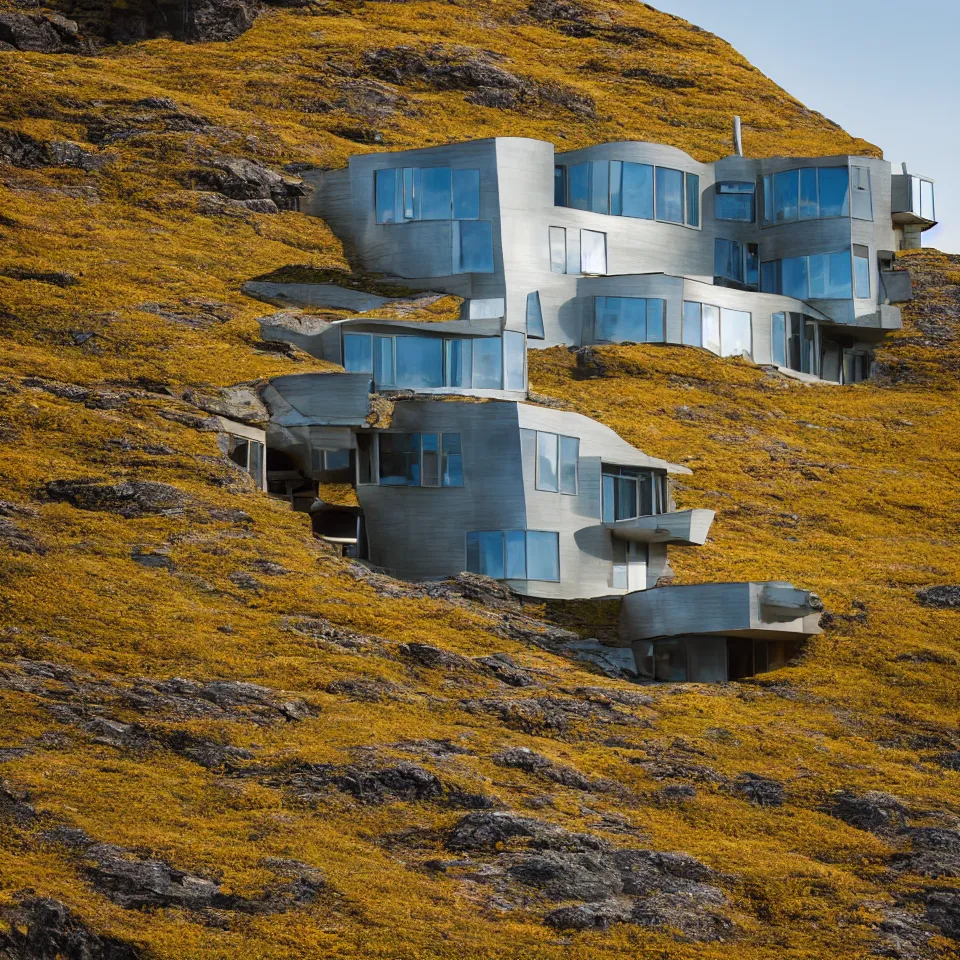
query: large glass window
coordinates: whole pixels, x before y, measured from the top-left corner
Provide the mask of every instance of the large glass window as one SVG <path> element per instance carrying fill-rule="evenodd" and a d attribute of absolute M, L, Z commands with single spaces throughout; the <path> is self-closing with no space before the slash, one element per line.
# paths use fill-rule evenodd
<path fill-rule="evenodd" d="M 799 219 L 817 219 L 820 214 L 820 197 L 817 168 L 804 168 L 799 171 L 800 194 L 799 213 Z"/>
<path fill-rule="evenodd" d="M 717 354 L 721 354 L 721 308 L 712 305 L 689 301 L 685 301 L 683 307 L 683 330 L 682 335 L 684 344 L 701 347 Z"/>
<path fill-rule="evenodd" d="M 502 531 L 469 532 L 466 538 L 466 554 L 468 571 L 499 579 L 536 580 L 556 582 L 560 580 L 559 545 L 559 534 L 555 532 L 514 530 Z"/>
<path fill-rule="evenodd" d="M 871 289 L 869 248 L 856 244 L 853 248 L 854 278 L 855 282 L 855 294 L 857 298 L 865 299 L 871 297 Z"/>
<path fill-rule="evenodd" d="M 684 223 L 684 178 L 681 171 L 657 166 L 655 179 L 656 191 L 656 216 L 658 220 L 676 223 Z"/>
<path fill-rule="evenodd" d="M 556 227 L 550 226 L 549 231 L 550 257 L 551 271 L 558 274 L 563 274 L 567 272 L 567 258 L 566 229 L 561 227 Z"/>
<path fill-rule="evenodd" d="M 667 509 L 666 475 L 638 468 L 602 465 L 602 522 L 613 522 L 664 513 Z"/>
<path fill-rule="evenodd" d="M 847 216 L 849 212 L 849 171 L 845 166 L 836 168 L 820 168 L 818 172 L 819 180 L 819 214 L 820 218 Z"/>
<path fill-rule="evenodd" d="M 808 271 L 808 257 L 797 257 L 782 260 L 782 291 L 784 295 L 802 300 L 808 299 L 809 294 Z"/>
<path fill-rule="evenodd" d="M 851 256 L 849 251 L 818 255 L 809 257 L 809 276 L 810 286 L 809 299 L 849 299 L 853 297 L 851 266 Z"/>
<path fill-rule="evenodd" d="M 791 170 L 764 177 L 764 224 L 769 225 L 803 220 L 850 216 L 850 171 L 844 167 L 813 167 Z M 869 176 L 866 180 L 866 192 L 869 196 Z"/>
<path fill-rule="evenodd" d="M 427 167 L 423 168 L 396 168 L 375 171 L 376 218 L 378 223 L 393 223 L 414 220 L 468 220 L 479 218 L 480 172 L 476 169 L 452 169 L 448 167 Z"/>
<path fill-rule="evenodd" d="M 605 275 L 607 271 L 606 233 L 581 229 L 580 234 L 581 256 L 581 273 L 590 274 Z"/>
<path fill-rule="evenodd" d="M 394 338 L 385 336 L 373 336 L 374 356 L 374 366 L 373 371 L 375 383 L 379 385 L 395 385 L 396 379 L 394 348 Z"/>
<path fill-rule="evenodd" d="M 696 302 L 684 301 L 683 306 L 682 337 L 682 342 L 687 345 L 698 347 L 702 347 L 701 304 Z"/>
<path fill-rule="evenodd" d="M 548 492 L 559 492 L 559 438 L 557 434 L 542 432 L 537 431 L 537 444 L 536 489 Z"/>
<path fill-rule="evenodd" d="M 428 388 L 442 387 L 444 383 L 443 370 L 443 341 L 439 338 L 412 336 L 397 336 L 396 341 L 396 376 L 398 386 L 415 388 L 419 387 Z"/>
<path fill-rule="evenodd" d="M 654 219 L 654 202 L 653 165 L 623 162 L 622 169 L 621 204 L 623 216 L 647 219 Z"/>
<path fill-rule="evenodd" d="M 373 360 L 371 334 L 348 334 L 344 333 L 343 338 L 344 366 L 347 372 L 368 373 L 373 374 Z"/>
<path fill-rule="evenodd" d="M 494 271 L 493 258 L 493 240 L 492 225 L 491 221 L 454 221 L 453 237 L 454 251 L 453 273 L 490 273 Z"/>
<path fill-rule="evenodd" d="M 544 339 L 545 337 L 543 318 L 539 292 L 532 292 L 527 295 L 526 308 L 526 325 L 527 337 L 530 339 Z"/>
<path fill-rule="evenodd" d="M 568 167 L 568 205 L 575 209 L 590 210 L 590 163 L 580 163 Z"/>
<path fill-rule="evenodd" d="M 522 332 L 511 331 L 504 331 L 502 339 L 504 360 L 503 365 L 504 376 L 503 389 L 521 391 L 526 388 L 525 368 L 526 350 L 525 338 Z"/>
<path fill-rule="evenodd" d="M 756 187 L 754 183 L 740 182 L 721 182 L 716 184 L 715 213 L 716 219 L 721 220 L 747 222 L 752 223 L 755 219 L 755 197 Z"/>
<path fill-rule="evenodd" d="M 478 338 L 473 341 L 473 378 L 472 387 L 480 389 L 500 389 L 502 385 L 502 354 L 500 338 Z"/>
<path fill-rule="evenodd" d="M 787 366 L 786 345 L 786 313 L 779 312 L 772 315 L 771 341 L 771 358 L 773 364 L 783 367 Z"/>
<path fill-rule="evenodd" d="M 721 313 L 721 356 L 738 356 L 745 354 L 752 357 L 752 317 L 750 313 L 722 308 Z"/>
<path fill-rule="evenodd" d="M 380 485 L 407 486 L 454 487 L 463 485 L 461 443 L 459 434 L 420 433 L 380 433 L 378 438 L 379 452 L 379 481 Z"/>
<path fill-rule="evenodd" d="M 743 282 L 743 261 L 742 246 L 740 242 L 717 238 L 715 242 L 715 276 L 732 280 L 738 282 Z"/>
<path fill-rule="evenodd" d="M 774 210 L 776 223 L 798 219 L 798 206 L 799 202 L 798 183 L 798 171 L 795 170 L 776 174 L 773 179 L 774 201 Z"/>
<path fill-rule="evenodd" d="M 446 385 L 453 387 L 468 388 L 472 386 L 473 354 L 472 347 L 474 342 L 469 339 L 450 339 L 445 341 Z"/>
<path fill-rule="evenodd" d="M 665 300 L 657 298 L 602 297 L 596 297 L 595 302 L 595 339 L 599 341 L 618 342 L 665 342 Z"/>

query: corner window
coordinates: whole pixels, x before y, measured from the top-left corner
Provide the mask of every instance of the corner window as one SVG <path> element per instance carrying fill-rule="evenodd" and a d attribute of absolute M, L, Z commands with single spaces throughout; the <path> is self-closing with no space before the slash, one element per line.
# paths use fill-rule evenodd
<path fill-rule="evenodd" d="M 855 297 L 861 299 L 871 298 L 871 286 L 869 252 L 869 248 L 861 245 L 854 245 L 853 250 L 854 277 L 855 287 Z"/>
<path fill-rule="evenodd" d="M 658 220 L 682 224 L 684 220 L 684 179 L 681 171 L 661 167 L 657 167 L 655 180 L 656 190 L 656 216 Z"/>
<path fill-rule="evenodd" d="M 514 530 L 469 532 L 466 537 L 467 571 L 499 579 L 534 580 L 556 582 L 560 581 L 559 534 L 555 532 Z"/>
<path fill-rule="evenodd" d="M 466 220 L 453 222 L 453 273 L 490 273 L 494 272 L 493 255 L 493 236 L 491 221 Z"/>
<path fill-rule="evenodd" d="M 395 486 L 452 487 L 463 485 L 462 457 L 459 434 L 419 433 L 381 433 L 378 438 L 379 454 L 379 481 L 380 485 Z M 361 450 L 361 483 L 373 481 L 364 478 L 363 455 Z"/>
<path fill-rule="evenodd" d="M 383 224 L 419 220 L 469 220 L 479 218 L 480 173 L 479 169 L 453 169 L 446 167 L 426 167 L 422 168 L 394 168 L 375 171 L 375 198 L 377 222 Z"/>
<path fill-rule="evenodd" d="M 752 243 L 746 243 L 717 238 L 715 242 L 715 279 L 724 279 L 752 289 L 758 289 L 760 277 L 759 245 Z"/>
<path fill-rule="evenodd" d="M 606 275 L 607 268 L 606 233 L 581 229 L 580 234 L 581 257 L 580 272 L 585 274 Z"/>
<path fill-rule="evenodd" d="M 617 342 L 665 342 L 665 300 L 657 298 L 595 297 L 595 326 L 594 339 L 598 341 Z"/>
<path fill-rule="evenodd" d="M 602 520 L 606 523 L 665 513 L 667 509 L 666 474 L 638 468 L 614 466 L 603 464 L 602 469 Z"/>
<path fill-rule="evenodd" d="M 564 275 L 567 271 L 567 255 L 566 228 L 550 226 L 549 232 L 551 272 Z"/>
<path fill-rule="evenodd" d="M 722 182 L 716 184 L 715 211 L 715 217 L 719 220 L 754 223 L 756 217 L 755 202 L 756 187 L 754 183 L 740 182 Z"/>
<path fill-rule="evenodd" d="M 763 178 L 764 203 L 764 226 L 804 220 L 850 216 L 850 170 L 845 167 L 811 167 L 780 172 Z"/>
<path fill-rule="evenodd" d="M 694 302 L 685 301 L 683 307 L 682 342 L 687 345 L 701 347 L 716 354 L 721 354 L 721 310 L 716 306 Z"/>
<path fill-rule="evenodd" d="M 544 325 L 539 292 L 532 292 L 527 295 L 526 308 L 526 324 L 527 338 L 545 340 Z"/>

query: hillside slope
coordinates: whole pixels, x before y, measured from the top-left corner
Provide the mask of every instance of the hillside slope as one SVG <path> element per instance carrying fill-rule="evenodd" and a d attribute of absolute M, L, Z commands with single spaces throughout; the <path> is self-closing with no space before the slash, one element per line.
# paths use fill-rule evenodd
<path fill-rule="evenodd" d="M 595 3 L 329 3 L 321 10 L 268 10 L 233 43 L 189 46 L 162 39 L 85 55 L 4 52 L 0 92 L 0 910 L 0 956 L 73 958 L 508 957 L 955 957 L 960 936 L 960 613 L 919 603 L 917 589 L 960 582 L 960 393 L 960 260 L 928 251 L 910 255 L 920 297 L 881 356 L 882 380 L 849 388 L 798 386 L 746 364 L 676 347 L 639 346 L 532 354 L 531 389 L 609 424 L 648 453 L 690 465 L 680 503 L 718 509 L 713 538 L 703 550 L 673 553 L 679 580 L 783 576 L 818 591 L 828 607 L 827 630 L 798 665 L 744 684 L 639 687 L 595 674 L 560 655 L 569 627 L 602 636 L 610 613 L 603 605 L 522 608 L 492 585 L 469 578 L 429 589 L 390 581 L 330 556 L 310 537 L 307 519 L 260 495 L 217 449 L 206 417 L 221 408 L 261 416 L 250 394 L 226 388 L 325 364 L 260 341 L 256 319 L 265 308 L 239 293 L 243 281 L 293 263 L 347 270 L 341 247 L 323 223 L 290 210 L 297 163 L 340 165 L 351 152 L 498 134 L 537 135 L 571 147 L 607 139 L 663 139 L 705 160 L 728 153 L 730 114 L 743 115 L 751 154 L 876 152 L 782 92 L 718 39 L 648 7 Z"/>

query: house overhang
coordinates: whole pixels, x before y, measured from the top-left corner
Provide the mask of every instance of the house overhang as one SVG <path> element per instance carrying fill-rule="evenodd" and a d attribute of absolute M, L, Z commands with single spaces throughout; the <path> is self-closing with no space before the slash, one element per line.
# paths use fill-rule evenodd
<path fill-rule="evenodd" d="M 692 546 L 701 546 L 705 543 L 710 528 L 715 517 L 715 511 L 698 508 L 603 523 L 604 528 L 609 530 L 613 537 L 629 542 L 644 543 L 659 543 Z"/>

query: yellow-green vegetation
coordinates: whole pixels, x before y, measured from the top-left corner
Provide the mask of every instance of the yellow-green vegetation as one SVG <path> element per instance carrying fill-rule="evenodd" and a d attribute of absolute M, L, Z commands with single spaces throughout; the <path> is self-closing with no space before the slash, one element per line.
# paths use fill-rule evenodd
<path fill-rule="evenodd" d="M 833 619 L 799 665 L 745 684 L 649 688 L 650 704 L 613 700 L 637 688 L 595 674 L 528 641 L 499 614 L 460 598 L 429 597 L 384 578 L 365 578 L 310 538 L 308 519 L 259 494 L 219 455 L 213 435 L 193 428 L 201 414 L 182 399 L 241 382 L 331 367 L 295 351 L 275 352 L 259 341 L 256 317 L 267 309 L 240 293 L 242 282 L 294 263 L 324 272 L 349 266 L 325 224 L 295 212 L 259 213 L 192 186 L 216 156 L 340 165 L 372 128 L 390 148 L 481 136 L 539 136 L 570 148 L 608 139 L 661 139 L 706 160 L 728 153 L 730 115 L 742 114 L 752 155 L 877 152 L 795 101 L 715 37 L 642 5 L 591 3 L 586 37 L 513 1 L 476 5 L 329 2 L 322 13 L 269 10 L 234 43 L 189 46 L 160 39 L 87 57 L 1 53 L 0 134 L 38 144 L 71 140 L 89 154 L 80 164 L 0 164 L 0 779 L 0 913 L 26 895 L 56 898 L 93 930 L 133 943 L 145 957 L 609 958 L 865 958 L 878 944 L 880 918 L 895 908 L 916 916 L 927 879 L 891 867 L 895 840 L 858 829 L 827 813 L 835 789 L 896 795 L 914 823 L 956 828 L 960 775 L 931 761 L 957 744 L 960 614 L 918 605 L 916 587 L 960 582 L 957 291 L 960 262 L 929 252 L 911 256 L 923 298 L 882 354 L 883 385 L 802 387 L 743 363 L 677 347 L 598 348 L 601 376 L 582 379 L 570 350 L 531 355 L 531 388 L 610 425 L 642 450 L 692 467 L 678 494 L 681 506 L 711 506 L 719 515 L 706 548 L 672 553 L 679 581 L 782 577 L 819 592 Z M 694 943 L 633 924 L 563 935 L 541 923 L 551 906 L 532 890 L 505 906 L 495 882 L 426 865 L 458 858 L 443 841 L 464 810 L 436 798 L 366 803 L 344 790 L 303 785 L 326 764 L 366 766 L 412 760 L 454 788 L 611 844 L 690 853 L 717 872 L 735 928 L 724 942 Z M 301 861 L 324 872 L 327 891 L 284 912 L 122 907 L 60 828 L 217 882 L 225 895 L 253 900 L 277 882 L 271 858 Z M 440 45 L 448 63 L 491 62 L 541 91 L 505 110 L 470 103 L 471 90 L 414 78 L 395 85 L 372 72 L 370 52 Z M 146 693 L 171 680 L 252 682 L 306 708 L 257 717 L 248 708 L 195 710 L 154 706 Z M 125 518 L 114 509 L 82 509 L 58 497 L 51 480 L 166 483 L 181 492 L 173 511 Z M 400 645 L 421 643 L 467 657 L 506 653 L 540 685 L 510 688 L 476 666 L 425 666 Z M 578 789 L 493 763 L 495 753 L 519 745 L 612 786 Z M 783 782 L 788 802 L 760 808 L 730 788 L 746 772 Z M 564 616 L 589 635 L 609 635 L 610 605 L 573 605 Z M 596 708 L 559 727 L 522 708 L 541 698 Z M 239 749 L 228 762 L 198 762 L 195 743 Z M 696 785 L 684 804 L 663 802 L 664 785 Z M 957 947 L 934 935 L 926 955 L 950 957 Z"/>

